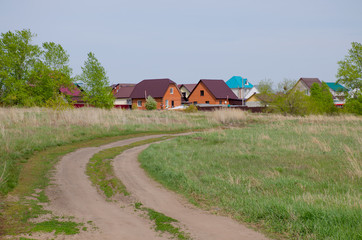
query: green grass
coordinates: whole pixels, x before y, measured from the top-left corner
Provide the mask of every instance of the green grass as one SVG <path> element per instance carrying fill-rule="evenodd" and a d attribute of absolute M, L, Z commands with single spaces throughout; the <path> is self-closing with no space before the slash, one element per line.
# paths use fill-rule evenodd
<path fill-rule="evenodd" d="M 34 232 L 47 232 L 49 233 L 54 231 L 55 235 L 62 234 L 68 235 L 72 235 L 76 234 L 80 232 L 80 227 L 83 225 L 81 224 L 70 221 L 60 221 L 56 220 L 52 220 L 46 221 L 35 224 L 31 231 Z"/>
<path fill-rule="evenodd" d="M 0 202 L 0 235 L 14 235 L 22 233 L 27 233 L 32 231 L 34 224 L 29 220 L 51 212 L 44 210 L 40 203 L 48 201 L 47 197 L 44 192 L 45 187 L 49 184 L 50 171 L 52 170 L 55 164 L 62 156 L 79 148 L 84 147 L 100 146 L 112 142 L 124 139 L 153 134 L 160 134 L 166 132 L 135 132 L 125 131 L 122 135 L 95 139 L 62 146 L 52 147 L 37 153 L 30 157 L 22 166 L 22 173 L 17 185 L 11 193 L 12 197 L 6 200 L 4 198 Z M 37 196 L 35 200 L 28 200 L 27 197 L 35 195 Z M 40 192 L 36 194 L 36 189 L 41 190 Z"/>
<path fill-rule="evenodd" d="M 154 142 L 165 140 L 170 138 L 173 136 L 165 136 L 163 137 L 153 138 L 132 143 L 128 145 L 106 149 L 95 154 L 90 160 L 87 165 L 86 173 L 89 177 L 91 181 L 105 196 L 108 199 L 118 194 L 122 194 L 125 196 L 129 195 L 125 187 L 121 181 L 115 176 L 113 168 L 111 164 L 112 160 L 126 150 L 134 147 L 143 145 Z"/>
<path fill-rule="evenodd" d="M 362 119 L 350 121 L 307 119 L 285 120 L 267 124 L 257 124 L 241 129 L 226 130 L 181 137 L 159 144 L 151 146 L 141 154 L 139 158 L 144 169 L 153 177 L 167 187 L 186 196 L 190 201 L 198 206 L 225 214 L 259 229 L 276 238 L 307 239 L 362 239 L 362 174 Z"/>
<path fill-rule="evenodd" d="M 181 231 L 179 227 L 174 226 L 173 224 L 178 222 L 177 220 L 167 216 L 161 213 L 149 208 L 142 207 L 142 203 L 138 202 L 136 202 L 134 206 L 135 206 L 135 209 L 140 210 L 146 212 L 150 220 L 152 220 L 155 224 L 155 230 L 158 231 L 162 232 L 166 232 L 170 234 L 175 238 L 182 240 L 186 239 L 190 239 L 190 237 L 186 235 L 183 231 Z"/>
<path fill-rule="evenodd" d="M 169 132 L 186 131 L 209 128 L 217 125 L 217 122 L 209 122 L 203 114 L 186 114 L 178 112 L 166 111 L 151 111 L 153 112 L 139 111 L 106 110 L 93 108 L 87 109 L 79 109 L 60 111 L 56 111 L 48 109 L 34 108 L 25 109 L 11 108 L 0 108 L 0 196 L 3 196 L 10 192 L 18 185 L 19 177 L 22 173 L 23 166 L 33 154 L 47 149 L 53 147 L 61 146 L 104 137 L 116 137 L 120 135 L 133 134 L 144 132 Z"/>

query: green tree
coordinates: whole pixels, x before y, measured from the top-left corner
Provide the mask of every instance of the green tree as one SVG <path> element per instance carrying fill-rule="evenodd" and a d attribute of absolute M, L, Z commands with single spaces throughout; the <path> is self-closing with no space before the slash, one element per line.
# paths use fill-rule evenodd
<path fill-rule="evenodd" d="M 84 64 L 84 67 L 82 67 L 82 73 L 79 78 L 85 85 L 84 87 L 85 91 L 85 95 L 84 100 L 93 106 L 103 108 L 112 108 L 114 103 L 114 97 L 109 86 L 109 81 L 105 70 L 92 52 L 90 52 L 87 59 Z"/>
<path fill-rule="evenodd" d="M 309 114 L 310 110 L 309 109 L 309 97 L 307 96 L 303 93 L 299 91 L 290 91 L 287 93 L 278 93 L 271 97 L 271 99 L 269 103 L 269 111 L 271 111 L 275 113 L 280 113 L 284 115 L 301 115 L 303 116 Z"/>
<path fill-rule="evenodd" d="M 346 104 L 345 102 L 344 108 L 346 112 L 355 114 L 360 115 L 362 115 L 362 94 L 358 93 L 360 94 L 355 94 L 357 95 L 353 98 L 351 98 L 347 99 Z"/>
<path fill-rule="evenodd" d="M 146 100 L 145 106 L 147 110 L 153 110 L 157 109 L 157 103 L 154 98 L 153 98 L 150 96 L 148 96 Z"/>
<path fill-rule="evenodd" d="M 0 102 L 5 105 L 15 105 L 30 106 L 34 104 L 29 97 L 31 91 L 31 87 L 29 84 L 29 75 L 34 66 L 39 60 L 39 56 L 41 52 L 39 46 L 31 44 L 32 39 L 35 35 L 30 32 L 30 30 L 22 30 L 13 32 L 9 31 L 1 34 L 0 43 Z"/>
<path fill-rule="evenodd" d="M 312 84 L 311 89 L 310 104 L 311 112 L 315 114 L 325 114 L 323 113 L 331 114 L 337 111 L 337 109 L 334 104 L 332 94 L 330 93 L 328 85 L 324 82 L 322 82 L 321 87 L 319 84 L 315 83 Z"/>
<path fill-rule="evenodd" d="M 260 93 L 261 94 L 272 94 L 273 92 L 273 83 L 271 79 L 263 79 L 265 80 L 261 80 L 258 84 L 258 90 Z"/>
<path fill-rule="evenodd" d="M 361 93 L 362 87 L 362 43 L 352 42 L 352 48 L 348 51 L 348 55 L 346 55 L 344 60 L 338 62 L 339 66 L 338 72 L 336 76 L 338 80 L 336 81 L 343 84 L 355 93 L 357 92 Z M 351 97 L 359 97 L 356 95 Z"/>

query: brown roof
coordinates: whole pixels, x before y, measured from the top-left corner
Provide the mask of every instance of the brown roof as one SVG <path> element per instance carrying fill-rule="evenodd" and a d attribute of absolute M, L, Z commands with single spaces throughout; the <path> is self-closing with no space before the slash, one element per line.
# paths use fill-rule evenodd
<path fill-rule="evenodd" d="M 321 85 L 321 81 L 317 78 L 300 78 L 299 80 L 303 82 L 304 82 L 305 85 L 309 88 L 311 88 L 312 84 L 315 83 L 319 83 L 317 84 Z"/>
<path fill-rule="evenodd" d="M 119 91 L 115 93 L 114 96 L 116 99 L 125 98 L 130 98 L 130 96 L 135 87 L 133 86 L 125 86 L 127 87 L 122 87 L 118 90 Z"/>
<path fill-rule="evenodd" d="M 144 80 L 137 84 L 134 88 L 133 92 L 132 92 L 130 97 L 133 98 L 145 98 L 148 96 L 150 96 L 154 98 L 162 98 L 164 95 L 170 83 L 171 84 L 175 84 L 177 87 L 176 83 L 171 80 L 167 78 L 165 79 L 150 79 Z"/>
<path fill-rule="evenodd" d="M 191 93 L 196 86 L 198 84 L 181 84 L 177 86 L 180 88 L 183 86 Z"/>
<path fill-rule="evenodd" d="M 236 95 L 234 93 L 227 85 L 224 81 L 225 80 L 217 80 L 205 79 L 201 79 L 198 84 L 200 84 L 200 82 L 202 82 L 214 96 L 217 99 L 238 99 Z"/>

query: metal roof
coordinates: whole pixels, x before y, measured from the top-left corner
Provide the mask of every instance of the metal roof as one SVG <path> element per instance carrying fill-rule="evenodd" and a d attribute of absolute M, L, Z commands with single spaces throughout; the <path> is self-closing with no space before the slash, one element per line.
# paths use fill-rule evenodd
<path fill-rule="evenodd" d="M 177 86 L 175 82 L 167 78 L 165 79 L 147 79 L 142 81 L 135 86 L 133 92 L 132 92 L 130 97 L 133 98 L 146 98 L 150 96 L 154 98 L 162 98 L 164 95 L 167 89 L 170 84 L 175 84 L 175 86 Z"/>
<path fill-rule="evenodd" d="M 227 84 L 229 88 L 242 88 L 244 83 L 244 88 L 250 88 L 250 89 L 254 86 L 249 82 L 248 82 L 247 78 L 243 78 L 240 76 L 233 76 L 233 77 L 229 79 L 226 83 Z"/>
<path fill-rule="evenodd" d="M 339 92 L 348 91 L 348 89 L 341 85 L 342 84 L 331 82 L 326 82 L 326 83 L 328 86 L 330 88 L 336 92 Z"/>

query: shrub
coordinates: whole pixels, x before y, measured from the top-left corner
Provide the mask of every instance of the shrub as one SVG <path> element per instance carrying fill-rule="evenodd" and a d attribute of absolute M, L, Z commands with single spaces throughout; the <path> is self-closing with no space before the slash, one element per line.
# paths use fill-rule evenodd
<path fill-rule="evenodd" d="M 153 98 L 150 96 L 148 96 L 146 100 L 145 106 L 147 110 L 153 110 L 157 109 L 157 103 L 154 98 Z"/>
<path fill-rule="evenodd" d="M 196 106 L 192 104 L 188 106 L 185 110 L 185 112 L 190 113 L 197 112 L 198 110 Z"/>

